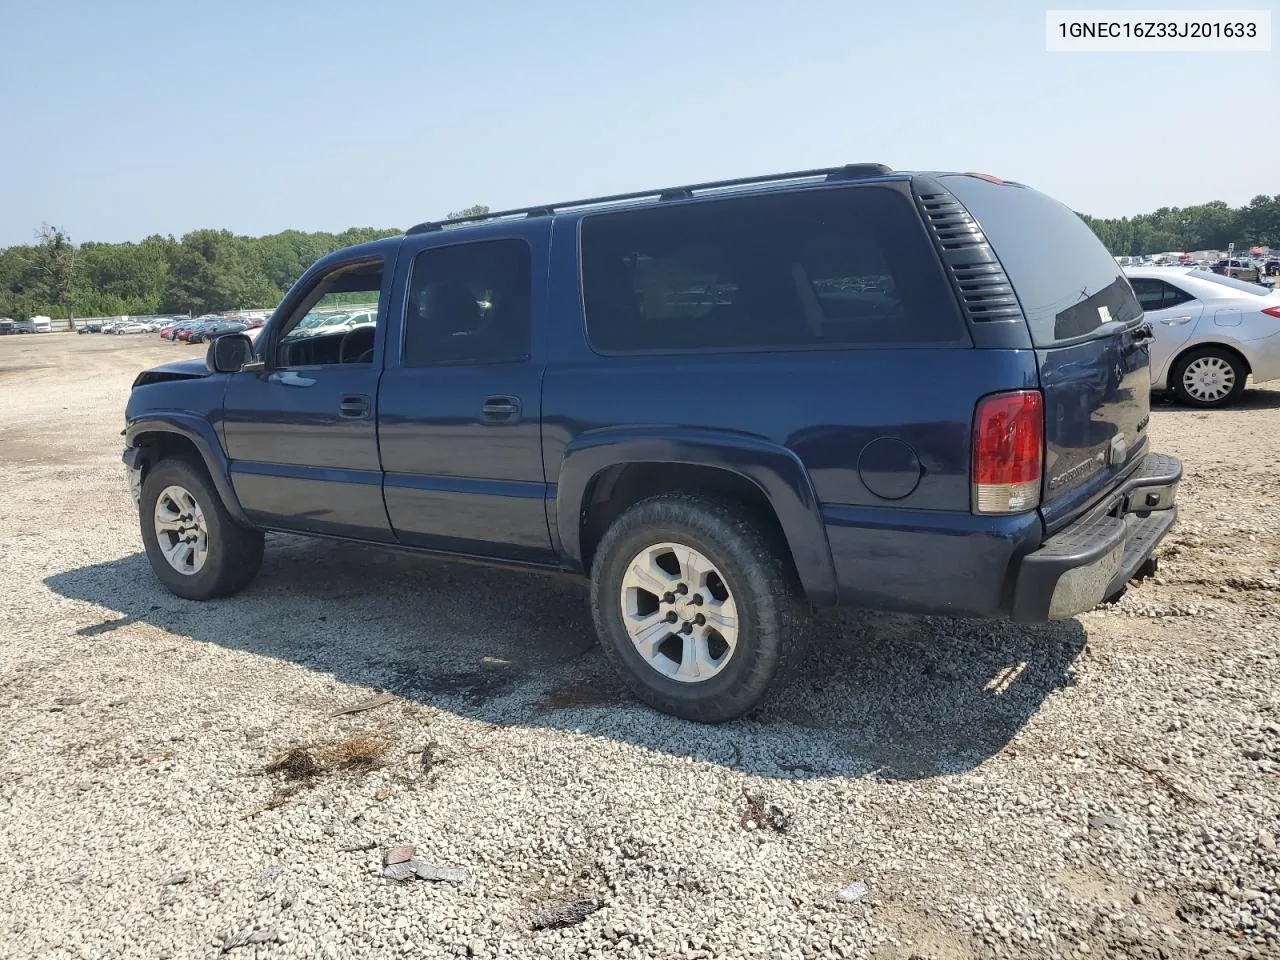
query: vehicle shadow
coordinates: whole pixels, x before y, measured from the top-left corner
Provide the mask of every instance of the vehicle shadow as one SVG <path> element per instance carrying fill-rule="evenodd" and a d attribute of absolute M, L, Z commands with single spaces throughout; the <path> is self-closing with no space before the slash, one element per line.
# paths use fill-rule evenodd
<path fill-rule="evenodd" d="M 501 725 L 538 726 L 609 738 L 771 777 L 872 776 L 889 779 L 915 779 L 968 770 L 1001 751 L 1055 690 L 1072 684 L 1072 665 L 1087 640 L 1077 620 L 1035 625 L 861 613 L 821 618 L 795 669 L 782 679 L 765 708 L 748 718 L 713 728 L 678 720 L 638 705 L 614 678 L 594 639 L 585 588 L 578 580 L 445 563 L 344 543 L 271 535 L 262 572 L 251 588 L 234 598 L 197 604 L 174 597 L 158 585 L 143 553 L 50 576 L 44 583 L 61 596 L 96 604 L 116 613 L 78 632 L 99 638 L 126 624 L 140 621 L 197 641 L 298 663 L 344 682 L 384 690 L 435 708 Z"/>
<path fill-rule="evenodd" d="M 1280 409 L 1280 390 L 1267 388 L 1249 387 L 1236 402 L 1220 410 L 1199 408 L 1183 404 L 1177 401 L 1171 393 L 1152 394 L 1152 410 L 1163 413 L 1214 415 L 1236 411 L 1265 410 Z"/>

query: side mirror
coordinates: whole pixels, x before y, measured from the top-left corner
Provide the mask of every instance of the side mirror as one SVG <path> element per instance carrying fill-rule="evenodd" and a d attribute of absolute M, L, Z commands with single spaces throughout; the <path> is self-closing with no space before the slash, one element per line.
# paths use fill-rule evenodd
<path fill-rule="evenodd" d="M 206 359 L 206 365 L 210 372 L 219 373 L 238 372 L 253 357 L 253 341 L 242 333 L 218 335 L 209 344 Z"/>

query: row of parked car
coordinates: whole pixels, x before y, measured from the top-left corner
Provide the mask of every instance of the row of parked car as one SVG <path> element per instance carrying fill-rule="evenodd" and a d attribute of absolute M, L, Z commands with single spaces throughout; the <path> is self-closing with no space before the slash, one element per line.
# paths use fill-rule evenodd
<path fill-rule="evenodd" d="M 174 321 L 164 318 L 152 320 L 125 320 L 108 323 L 93 322 L 81 323 L 77 325 L 77 333 L 82 334 L 94 334 L 98 333 L 118 335 L 133 334 L 140 334 L 154 332 Z"/>
<path fill-rule="evenodd" d="M 227 318 L 215 315 L 196 318 L 167 324 L 159 329 L 160 338 L 177 342 L 202 343 L 222 335 L 233 333 L 247 333 L 252 337 L 255 331 L 263 327 L 265 320 L 261 318 Z M 376 308 L 349 312 L 309 314 L 291 330 L 290 339 L 297 340 L 346 332 L 359 327 L 372 327 L 376 319 Z"/>
<path fill-rule="evenodd" d="M 178 342 L 201 343 L 224 334 L 245 332 L 262 328 L 264 321 L 260 319 L 235 319 L 218 316 L 205 316 L 169 324 L 159 329 L 159 334 L 162 339 Z"/>
<path fill-rule="evenodd" d="M 95 322 L 82 323 L 76 328 L 79 334 L 105 334 L 120 335 L 158 333 L 163 339 L 199 343 L 223 333 L 242 332 L 260 328 L 265 321 L 260 318 L 249 319 L 229 318 L 217 315 L 207 315 L 193 319 L 184 317 L 143 320 L 127 320 L 106 324 Z"/>

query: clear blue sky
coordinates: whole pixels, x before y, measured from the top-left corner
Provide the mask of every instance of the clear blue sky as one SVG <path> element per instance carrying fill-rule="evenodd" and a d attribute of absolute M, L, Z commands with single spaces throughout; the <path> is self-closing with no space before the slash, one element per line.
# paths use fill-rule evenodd
<path fill-rule="evenodd" d="M 474 203 L 503 207 L 685 182 L 855 161 L 880 161 L 895 167 L 979 170 L 1026 182 L 1094 215 L 1117 215 L 1219 199 L 1239 205 L 1258 193 L 1280 194 L 1280 54 L 1053 54 L 1044 52 L 1044 9 L 1091 4 L 659 0 L 514 2 L 230 0 L 209 3 L 0 1 L 0 245 L 27 242 L 43 220 L 65 227 L 75 240 L 117 241 L 212 226 L 255 235 L 287 228 L 337 230 L 350 226 L 403 226 Z M 1270 86 L 1251 99 L 1237 92 L 1246 80 Z"/>

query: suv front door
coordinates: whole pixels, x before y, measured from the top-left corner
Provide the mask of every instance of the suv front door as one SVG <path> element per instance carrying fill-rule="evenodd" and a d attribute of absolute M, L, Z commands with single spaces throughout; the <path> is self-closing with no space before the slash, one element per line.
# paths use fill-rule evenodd
<path fill-rule="evenodd" d="M 247 515 L 267 528 L 393 542 L 382 496 L 376 420 L 376 398 L 385 330 L 385 308 L 393 265 L 366 254 L 327 269 L 288 303 L 261 335 L 258 357 L 265 368 L 232 375 L 224 398 L 224 435 L 233 486 Z M 346 318 L 369 310 L 375 322 L 351 325 Z"/>

